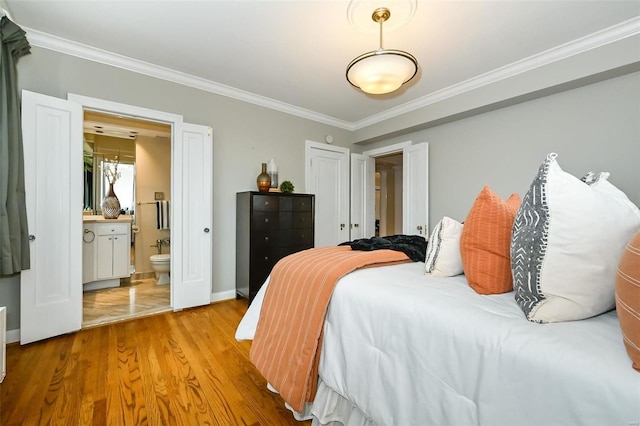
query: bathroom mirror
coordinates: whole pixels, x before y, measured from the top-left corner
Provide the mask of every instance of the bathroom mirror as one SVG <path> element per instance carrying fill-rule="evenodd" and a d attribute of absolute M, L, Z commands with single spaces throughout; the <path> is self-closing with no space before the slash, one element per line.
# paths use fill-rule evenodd
<path fill-rule="evenodd" d="M 108 181 L 102 172 L 108 163 L 113 169 L 117 161 L 117 170 L 120 175 L 114 185 L 114 190 L 120 202 L 124 214 L 133 214 L 135 205 L 135 141 L 127 141 L 127 145 L 123 145 L 121 141 L 103 136 L 97 136 L 85 133 L 84 146 L 84 210 L 93 214 L 101 214 L 101 201 L 108 188 Z"/>
<path fill-rule="evenodd" d="M 84 211 L 88 214 L 101 214 L 101 202 L 108 188 L 108 182 L 103 173 L 105 166 L 110 163 L 112 170 L 117 162 L 117 170 L 120 176 L 114 184 L 114 191 L 120 202 L 124 214 L 133 214 L 135 203 L 135 174 L 136 140 L 137 132 L 111 123 L 118 118 L 91 111 L 85 111 L 83 151 L 84 155 Z"/>

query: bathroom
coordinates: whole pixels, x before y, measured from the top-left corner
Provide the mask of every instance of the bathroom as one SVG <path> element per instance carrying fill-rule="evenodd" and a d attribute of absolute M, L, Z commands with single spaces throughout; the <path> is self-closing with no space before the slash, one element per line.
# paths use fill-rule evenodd
<path fill-rule="evenodd" d="M 84 123 L 85 179 L 83 222 L 85 230 L 83 234 L 83 327 L 145 315 L 170 309 L 170 267 L 171 239 L 170 218 L 171 184 L 171 129 L 170 125 L 89 111 L 85 111 Z M 94 239 L 104 237 L 91 226 L 108 226 L 111 233 L 117 227 L 108 225 L 126 226 L 126 236 L 121 235 L 118 244 L 125 244 L 122 240 L 126 237 L 126 272 L 113 275 L 118 278 L 92 280 L 98 278 L 87 271 L 93 268 L 91 256 L 97 256 L 91 252 Z M 102 170 L 106 167 L 114 168 L 117 161 L 119 179 L 112 185 L 120 203 L 121 213 L 117 219 L 105 219 L 100 205 L 109 185 Z M 94 261 L 99 265 L 106 260 L 102 255 Z M 114 244 L 113 263 L 118 258 Z"/>

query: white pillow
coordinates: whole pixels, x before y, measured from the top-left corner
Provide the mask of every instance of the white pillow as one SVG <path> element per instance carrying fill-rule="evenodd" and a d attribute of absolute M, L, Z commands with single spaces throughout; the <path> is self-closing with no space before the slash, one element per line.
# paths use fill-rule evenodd
<path fill-rule="evenodd" d="M 453 276 L 463 274 L 463 268 L 460 250 L 460 238 L 462 233 L 463 225 L 455 220 L 445 216 L 438 223 L 434 228 L 430 236 L 426 252 L 425 265 L 426 273 L 435 276 Z"/>
<path fill-rule="evenodd" d="M 626 244 L 640 228 L 640 210 L 630 202 L 624 193 L 607 181 L 608 173 L 601 173 L 594 178 L 583 181 L 563 171 L 556 161 L 556 153 L 548 155 L 521 204 L 512 229 L 511 262 L 514 281 L 515 298 L 528 319 L 535 322 L 556 322 L 585 319 L 615 308 L 615 279 L 617 266 Z"/>

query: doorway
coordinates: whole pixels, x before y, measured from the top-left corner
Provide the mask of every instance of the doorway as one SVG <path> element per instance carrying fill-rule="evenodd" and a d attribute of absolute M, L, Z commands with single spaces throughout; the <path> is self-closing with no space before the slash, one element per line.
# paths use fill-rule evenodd
<path fill-rule="evenodd" d="M 375 236 L 386 236 L 400 234 L 403 232 L 403 157 L 402 153 L 395 153 L 381 156 L 374 157 L 375 167 Z"/>
<path fill-rule="evenodd" d="M 30 252 L 31 268 L 20 273 L 20 343 L 25 344 L 82 329 L 83 192 L 82 152 L 83 140 L 83 108 L 169 124 L 172 132 L 171 143 L 172 166 L 170 171 L 172 200 L 171 207 L 171 308 L 176 310 L 209 304 L 211 300 L 212 219 L 213 145 L 212 129 L 207 126 L 185 123 L 179 115 L 68 93 L 67 100 L 22 90 L 22 125 L 25 165 L 25 187 L 28 221 L 31 237 Z"/>
<path fill-rule="evenodd" d="M 169 261 L 171 249 L 171 228 L 169 222 L 162 223 L 157 220 L 158 215 L 171 199 L 171 128 L 169 124 L 85 109 L 83 127 L 84 173 L 84 200 L 83 221 L 87 230 L 92 222 L 100 223 L 102 218 L 101 204 L 108 187 L 105 170 L 115 170 L 117 174 L 113 188 L 119 200 L 121 211 L 118 222 L 126 226 L 130 243 L 127 255 L 128 263 L 125 276 L 114 280 L 113 286 L 101 286 L 99 282 L 91 281 L 85 269 L 93 267 L 90 260 L 83 259 L 83 278 L 83 314 L 82 327 L 88 327 L 152 314 L 171 310 L 170 272 L 158 282 L 151 259 L 161 255 Z M 90 252 L 93 239 L 84 239 L 83 256 Z"/>

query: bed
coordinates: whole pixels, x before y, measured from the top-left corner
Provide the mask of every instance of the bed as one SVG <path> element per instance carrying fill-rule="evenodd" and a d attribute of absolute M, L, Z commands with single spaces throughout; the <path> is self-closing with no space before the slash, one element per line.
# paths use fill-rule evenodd
<path fill-rule="evenodd" d="M 318 391 L 315 400 L 295 416 L 300 419 L 313 418 L 315 424 L 329 424 L 333 421 L 353 425 L 634 425 L 640 421 L 640 375 L 630 368 L 616 313 L 612 311 L 587 320 L 546 324 L 529 323 L 516 303 L 512 292 L 487 296 L 479 295 L 469 287 L 464 275 L 439 278 L 425 275 L 422 261 L 404 264 L 357 270 L 340 279 L 334 290 L 325 321 L 323 349 L 320 356 Z M 267 286 L 263 286 L 238 328 L 237 339 L 250 339 L 256 327 L 260 309 Z"/>
<path fill-rule="evenodd" d="M 238 326 L 236 339 L 253 339 L 251 361 L 287 403 L 298 419 L 311 419 L 317 425 L 454 425 L 529 426 L 551 425 L 640 426 L 640 209 L 608 181 L 608 173 L 589 173 L 580 180 L 561 170 L 553 153 L 548 155 L 523 199 L 514 193 L 505 201 L 485 185 L 462 224 L 443 216 L 431 233 L 424 261 L 369 267 L 338 276 L 322 311 L 317 333 L 311 335 L 321 343 L 315 348 L 294 345 L 271 351 L 282 339 L 273 330 L 296 336 L 313 325 L 311 316 L 291 317 L 288 302 L 293 299 L 307 307 L 316 302 L 315 280 L 302 269 L 304 257 L 311 259 L 314 270 L 332 269 L 336 260 L 314 264 L 313 250 L 280 260 Z M 292 390 L 288 378 L 298 377 L 302 358 L 295 355 L 302 348 L 301 354 L 314 350 L 315 357 L 305 385 L 316 393 L 305 399 Z M 264 368 L 263 357 L 280 360 L 277 368 Z M 296 271 L 292 280 L 282 280 L 283 271 Z M 276 326 L 269 319 L 274 316 L 286 319 Z"/>

